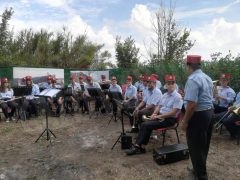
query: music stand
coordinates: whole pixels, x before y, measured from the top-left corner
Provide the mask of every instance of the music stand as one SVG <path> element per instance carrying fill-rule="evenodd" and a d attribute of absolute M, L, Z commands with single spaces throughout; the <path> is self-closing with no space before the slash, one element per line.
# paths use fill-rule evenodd
<path fill-rule="evenodd" d="M 87 88 L 89 95 L 95 99 L 95 104 L 97 100 L 97 99 L 101 97 L 103 94 L 100 88 Z M 91 118 L 95 113 L 97 117 L 99 114 L 99 108 L 102 108 L 100 107 L 95 107 L 97 108 L 95 112 L 94 110 L 89 116 L 89 119 L 91 119 Z"/>
<path fill-rule="evenodd" d="M 123 105 L 122 101 L 116 100 L 118 99 L 112 99 L 117 103 L 118 107 L 122 108 L 121 109 L 121 118 L 122 132 L 121 133 L 113 145 L 111 149 L 112 150 L 113 150 L 117 143 L 120 142 L 120 138 L 126 135 L 124 128 L 123 115 L 124 114 L 123 109 L 124 108 Z"/>
<path fill-rule="evenodd" d="M 117 102 L 113 100 L 115 99 L 116 100 L 122 101 L 123 99 L 123 97 L 121 93 L 119 92 L 113 92 L 109 91 L 108 94 L 109 98 L 115 103 Z M 113 114 L 111 118 L 108 123 L 108 126 L 112 120 L 113 118 L 116 122 L 117 120 L 117 116 L 115 112 L 113 112 Z"/>
<path fill-rule="evenodd" d="M 36 140 L 35 143 L 39 141 L 38 140 L 42 137 L 45 132 L 47 133 L 47 139 L 45 139 L 51 143 L 51 134 L 56 138 L 55 134 L 49 129 L 48 122 L 48 104 L 47 106 L 48 100 L 46 100 L 50 97 L 51 98 L 56 95 L 62 90 L 59 89 L 46 89 L 42 91 L 39 95 L 36 95 L 34 96 L 41 97 L 45 98 L 46 105 L 45 106 L 46 127 L 45 129 Z"/>
<path fill-rule="evenodd" d="M 102 90 L 105 92 L 108 91 L 108 90 L 110 86 L 110 84 L 108 83 L 101 83 L 100 85 Z"/>
<path fill-rule="evenodd" d="M 21 101 L 19 102 L 22 104 L 24 99 L 24 96 L 28 96 L 31 95 L 32 91 L 32 87 L 30 86 L 19 86 L 17 87 L 13 87 L 14 95 L 18 97 L 22 97 Z M 18 118 L 16 122 L 17 123 L 21 118 L 23 115 L 23 121 L 27 120 L 26 119 L 26 113 L 24 110 L 23 112 L 22 105 L 20 106 L 18 108 Z M 21 113 L 20 111 L 21 109 Z M 20 107 L 22 108 L 19 108 Z"/>

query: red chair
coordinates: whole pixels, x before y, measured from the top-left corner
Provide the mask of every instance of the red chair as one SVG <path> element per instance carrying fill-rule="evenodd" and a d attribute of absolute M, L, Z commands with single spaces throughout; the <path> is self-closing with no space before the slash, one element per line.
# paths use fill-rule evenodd
<path fill-rule="evenodd" d="M 177 128 L 178 128 L 179 125 L 182 118 L 181 119 L 181 115 L 180 113 L 176 119 L 176 121 L 174 125 L 169 127 L 156 129 L 156 131 L 162 135 L 163 137 L 162 147 L 163 145 L 164 147 L 165 142 L 166 132 L 169 130 L 175 130 L 177 138 L 178 144 L 180 144 L 180 141 Z"/>

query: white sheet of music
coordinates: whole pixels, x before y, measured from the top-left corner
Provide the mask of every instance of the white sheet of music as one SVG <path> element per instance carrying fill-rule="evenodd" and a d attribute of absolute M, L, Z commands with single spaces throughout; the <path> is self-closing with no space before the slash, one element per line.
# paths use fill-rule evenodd
<path fill-rule="evenodd" d="M 44 90 L 38 95 L 43 96 L 53 97 L 61 91 L 60 89 L 46 89 Z"/>

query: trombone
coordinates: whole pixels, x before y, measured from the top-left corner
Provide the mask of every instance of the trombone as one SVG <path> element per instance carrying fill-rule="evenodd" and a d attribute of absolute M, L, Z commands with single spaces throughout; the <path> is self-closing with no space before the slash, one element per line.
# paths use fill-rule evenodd
<path fill-rule="evenodd" d="M 220 129 L 223 124 L 222 120 L 228 116 L 232 113 L 237 114 L 235 115 L 240 115 L 240 107 L 237 107 L 236 103 L 233 107 L 232 105 L 233 110 L 231 111 L 226 112 L 226 114 L 224 114 L 222 118 L 215 124 L 215 128 L 217 132 L 218 131 L 219 127 Z"/>

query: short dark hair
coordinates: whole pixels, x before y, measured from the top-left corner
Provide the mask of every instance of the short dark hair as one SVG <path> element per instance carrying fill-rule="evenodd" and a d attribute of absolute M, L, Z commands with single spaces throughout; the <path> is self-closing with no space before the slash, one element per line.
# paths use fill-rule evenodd
<path fill-rule="evenodd" d="M 194 71 L 200 69 L 201 69 L 201 64 L 189 63 L 187 63 L 187 66 L 190 66 Z"/>

